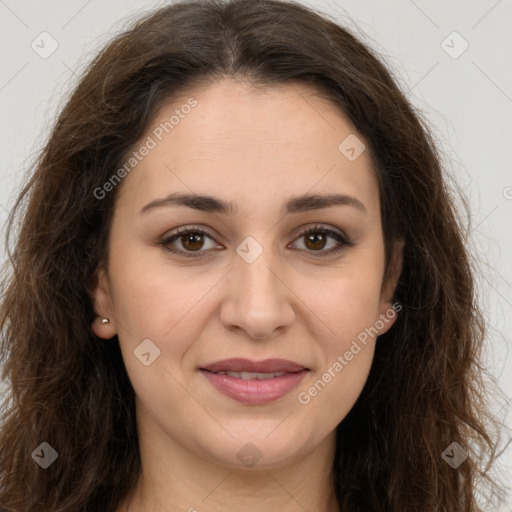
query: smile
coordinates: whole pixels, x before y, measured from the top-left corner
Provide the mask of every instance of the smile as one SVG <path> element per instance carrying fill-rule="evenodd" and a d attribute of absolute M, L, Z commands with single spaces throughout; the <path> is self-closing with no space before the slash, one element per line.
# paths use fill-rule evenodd
<path fill-rule="evenodd" d="M 200 368 L 201 372 L 217 391 L 226 396 L 243 403 L 254 405 L 264 404 L 275 401 L 289 393 L 298 386 L 309 370 L 300 364 L 280 359 L 272 359 L 260 362 L 256 362 L 245 359 L 232 359 L 222 361 Z"/>

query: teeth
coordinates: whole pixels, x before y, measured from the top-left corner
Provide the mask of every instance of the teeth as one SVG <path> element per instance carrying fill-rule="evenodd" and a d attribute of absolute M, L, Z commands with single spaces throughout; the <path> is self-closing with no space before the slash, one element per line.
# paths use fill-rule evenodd
<path fill-rule="evenodd" d="M 283 376 L 286 372 L 259 373 L 249 372 L 242 372 L 222 371 L 214 372 L 220 375 L 226 375 L 244 380 L 255 379 L 262 380 L 271 379 L 271 378 Z"/>

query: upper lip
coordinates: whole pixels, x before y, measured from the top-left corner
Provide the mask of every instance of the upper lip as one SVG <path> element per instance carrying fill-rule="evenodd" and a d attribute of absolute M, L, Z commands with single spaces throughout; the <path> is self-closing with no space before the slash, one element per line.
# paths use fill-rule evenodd
<path fill-rule="evenodd" d="M 297 372 L 308 368 L 300 364 L 287 360 L 274 358 L 261 361 L 257 361 L 241 358 L 224 359 L 200 368 L 212 372 L 226 371 L 239 372 L 266 373 L 281 372 Z"/>

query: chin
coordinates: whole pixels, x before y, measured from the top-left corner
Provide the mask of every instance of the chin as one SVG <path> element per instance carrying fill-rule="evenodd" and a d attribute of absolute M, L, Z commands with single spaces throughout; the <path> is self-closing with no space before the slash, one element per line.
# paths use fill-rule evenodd
<path fill-rule="evenodd" d="M 261 470 L 276 469 L 294 463 L 315 447 L 312 443 L 308 449 L 303 431 L 301 436 L 295 436 L 284 430 L 278 434 L 270 429 L 262 429 L 258 432 L 249 434 L 248 431 L 254 429 L 248 429 L 242 434 L 230 430 L 234 437 L 223 443 L 212 443 L 216 448 L 213 453 L 210 446 L 206 446 L 203 454 L 208 453 L 211 460 L 234 469 Z M 274 428 L 279 424 L 279 420 L 274 422 Z"/>

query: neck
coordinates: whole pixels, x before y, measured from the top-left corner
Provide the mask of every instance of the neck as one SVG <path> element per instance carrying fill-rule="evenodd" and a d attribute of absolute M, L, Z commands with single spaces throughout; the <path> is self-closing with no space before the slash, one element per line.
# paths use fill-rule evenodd
<path fill-rule="evenodd" d="M 118 508 L 116 512 L 226 512 L 243 510 L 253 512 L 266 512 L 271 509 L 283 512 L 303 512 L 308 509 L 323 512 L 339 512 L 331 476 L 335 443 L 335 432 L 331 433 L 311 452 L 290 463 L 266 469 L 246 468 L 242 470 L 201 458 L 175 442 L 154 425 L 139 425 L 140 450 L 142 469 L 138 482 L 132 492 Z"/>

